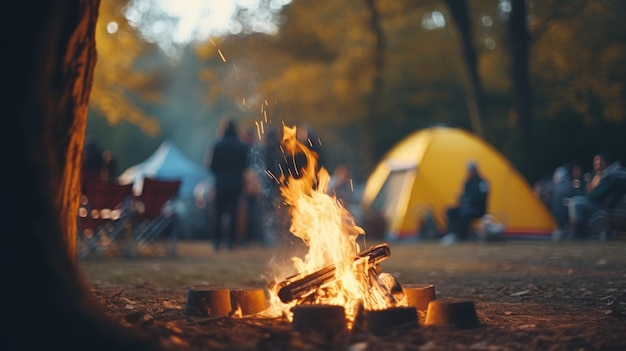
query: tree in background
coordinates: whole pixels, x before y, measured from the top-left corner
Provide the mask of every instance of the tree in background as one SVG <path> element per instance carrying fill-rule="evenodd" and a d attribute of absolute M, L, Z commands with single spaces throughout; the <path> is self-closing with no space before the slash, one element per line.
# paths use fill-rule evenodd
<path fill-rule="evenodd" d="M 280 127 L 283 122 L 292 125 L 304 122 L 310 125 L 320 137 L 325 145 L 338 145 L 348 133 L 354 136 L 350 143 L 364 145 L 372 141 L 352 131 L 362 129 L 359 125 L 368 112 L 373 80 L 372 59 L 374 38 L 368 25 L 370 17 L 361 0 L 321 3 L 314 1 L 304 0 L 291 3 L 285 9 L 283 14 L 285 18 L 280 31 L 275 36 L 259 34 L 243 36 L 232 36 L 200 44 L 198 50 L 204 61 L 204 66 L 201 75 L 207 88 L 207 105 L 230 104 L 236 114 L 253 126 L 257 123 L 271 123 L 273 127 Z M 346 14 L 339 17 L 335 13 Z"/>
<path fill-rule="evenodd" d="M 197 44 L 197 57 L 186 56 L 173 66 L 165 60 L 143 58 L 137 62 L 159 62 L 173 77 L 161 91 L 163 101 L 145 106 L 145 112 L 157 119 L 163 131 L 159 138 L 173 138 L 184 151 L 200 149 L 196 145 L 213 137 L 210 133 L 225 114 L 239 115 L 247 129 L 266 119 L 276 126 L 306 122 L 316 130 L 329 150 L 331 165 L 348 161 L 354 164 L 367 164 L 367 159 L 378 160 L 396 142 L 415 130 L 441 123 L 476 131 L 467 102 L 470 95 L 467 61 L 460 47 L 474 49 L 476 77 L 482 87 L 478 101 L 484 138 L 504 153 L 532 182 L 533 173 L 550 171 L 575 155 L 582 157 L 579 146 L 581 137 L 590 148 L 624 149 L 617 137 L 605 138 L 606 133 L 623 132 L 625 50 L 622 45 L 625 5 L 614 0 L 563 0 L 525 1 L 526 7 L 510 0 L 467 2 L 464 31 L 457 29 L 450 6 L 459 7 L 464 2 L 439 0 L 417 1 L 322 1 L 300 0 L 283 7 L 279 33 L 229 35 Z M 526 75 L 517 35 L 514 27 L 528 31 Z M 136 138 L 136 133 L 116 132 L 107 133 L 116 140 Z M 372 30 L 372 4 L 376 11 L 379 30 Z M 577 139 L 555 130 L 564 126 L 578 135 Z M 141 145 L 151 144 L 150 137 L 142 136 Z M 379 46 L 377 36 L 384 39 L 383 50 Z M 512 13 L 514 6 L 526 14 Z M 359 176 L 367 177 L 367 168 Z M 382 58 L 382 68 L 375 63 Z"/>
<path fill-rule="evenodd" d="M 158 57 L 158 48 L 153 44 L 142 39 L 136 29 L 131 26 L 123 13 L 129 0 L 110 0 L 102 3 L 99 19 L 96 29 L 96 39 L 101 57 L 95 69 L 95 77 L 90 102 L 90 108 L 105 118 L 109 123 L 114 125 L 124 121 L 139 126 L 148 136 L 153 137 L 159 134 L 160 128 L 158 120 L 154 117 L 148 116 L 145 109 L 145 105 L 158 105 L 163 97 L 162 91 L 168 80 L 167 62 L 161 61 L 160 66 L 148 61 L 148 57 Z"/>
<path fill-rule="evenodd" d="M 367 4 L 370 14 L 370 26 L 375 42 L 374 48 L 372 50 L 373 64 L 372 87 L 369 99 L 369 108 L 364 119 L 363 127 L 364 141 L 374 141 L 376 138 L 381 111 L 381 100 L 383 93 L 383 88 L 386 50 L 385 45 L 385 35 L 381 25 L 380 13 L 378 9 L 376 0 L 367 0 Z M 363 171 L 368 173 L 373 169 L 374 165 L 373 157 L 378 154 L 376 142 L 364 142 L 363 145 L 361 159 L 364 163 Z"/>
<path fill-rule="evenodd" d="M 367 160 L 377 161 L 389 146 L 403 136 L 418 128 L 445 121 L 464 125 L 467 120 L 467 107 L 449 103 L 450 98 L 457 97 L 464 102 L 463 81 L 457 73 L 462 73 L 463 61 L 455 55 L 457 48 L 446 27 L 431 31 L 423 31 L 421 18 L 440 2 L 381 2 L 371 3 L 360 0 L 325 2 L 296 1 L 286 6 L 283 14 L 285 18 L 278 35 L 233 36 L 201 44 L 199 50 L 206 65 L 202 74 L 209 92 L 210 104 L 222 103 L 228 100 L 238 108 L 237 113 L 257 121 L 262 120 L 264 111 L 275 124 L 305 121 L 317 130 L 327 148 L 346 147 L 329 153 L 331 157 L 342 156 L 330 160 L 332 164 L 348 162 L 363 166 L 353 173 L 362 177 L 368 173 Z M 346 159 L 345 154 L 358 154 L 358 161 Z M 378 15 L 373 17 L 371 5 L 375 5 L 374 9 Z M 379 22 L 377 31 L 372 21 Z M 336 13 L 346 14 L 338 19 Z"/>
<path fill-rule="evenodd" d="M 593 154 L 599 150 L 610 150 L 616 159 L 626 162 L 626 120 L 626 50 L 624 43 L 626 3 L 608 0 L 589 1 L 585 0 L 550 0 L 536 4 L 531 8 L 530 33 L 531 37 L 530 74 L 533 87 L 533 105 L 535 140 L 537 146 L 541 145 L 541 157 L 537 157 L 536 161 L 542 170 L 550 170 L 571 160 L 582 160 L 585 167 L 590 167 Z"/>
<path fill-rule="evenodd" d="M 467 0 L 445 0 L 457 25 L 461 38 L 461 52 L 463 53 L 466 70 L 469 81 L 467 91 L 467 104 L 473 132 L 479 136 L 484 137 L 482 122 L 483 111 L 485 111 L 483 99 L 484 94 L 480 77 L 478 73 L 477 58 L 471 27 L 471 22 L 469 10 L 469 5 Z"/>
<path fill-rule="evenodd" d="M 529 75 L 529 37 L 527 25 L 526 0 L 511 0 L 510 28 L 512 44 L 512 66 L 513 88 L 512 110 L 516 126 L 520 127 L 521 131 L 520 135 L 521 155 L 518 167 L 523 170 L 528 179 L 536 179 L 537 173 L 535 159 L 533 152 L 533 146 L 534 142 L 533 133 L 533 126 L 531 112 L 531 101 Z"/>

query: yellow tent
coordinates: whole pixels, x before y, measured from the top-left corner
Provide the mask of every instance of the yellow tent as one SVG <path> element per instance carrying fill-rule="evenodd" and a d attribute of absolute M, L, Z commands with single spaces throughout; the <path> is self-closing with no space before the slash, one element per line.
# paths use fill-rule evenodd
<path fill-rule="evenodd" d="M 479 171 L 488 182 L 490 187 L 487 212 L 496 218 L 499 223 L 504 225 L 505 236 L 549 236 L 556 224 L 549 211 L 536 195 L 525 179 L 506 158 L 490 145 L 476 136 L 461 129 L 445 127 L 433 127 L 413 133 L 398 143 L 388 152 L 369 177 L 364 190 L 362 203 L 365 207 L 379 211 L 387 221 L 387 240 L 417 238 L 425 214 L 429 212 L 440 231 L 445 230 L 445 209 L 456 204 L 457 199 L 461 192 L 466 172 L 467 161 L 477 161 Z"/>

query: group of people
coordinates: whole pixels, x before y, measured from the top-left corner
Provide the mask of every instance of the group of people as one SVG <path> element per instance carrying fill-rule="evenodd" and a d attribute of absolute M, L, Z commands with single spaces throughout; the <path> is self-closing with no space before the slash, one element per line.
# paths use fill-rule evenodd
<path fill-rule="evenodd" d="M 235 246 L 256 243 L 271 247 L 289 233 L 289 219 L 280 194 L 280 175 L 298 176 L 298 170 L 306 166 L 307 159 L 301 155 L 284 155 L 279 130 L 268 130 L 258 141 L 255 134 L 241 132 L 233 119 L 223 121 L 218 140 L 207 149 L 206 166 L 214 176 L 212 230 L 213 246 L 217 250 L 224 246 L 231 251 Z M 557 226 L 553 234 L 555 240 L 587 237 L 589 221 L 595 214 L 612 208 L 626 197 L 626 169 L 617 161 L 613 162 L 606 153 L 598 153 L 593 158 L 591 172 L 585 173 L 581 164 L 577 162 L 555 168 L 551 180 L 543 182 L 535 189 L 553 216 Z M 442 234 L 437 233 L 441 244 L 446 245 L 471 238 L 474 221 L 486 216 L 489 193 L 489 182 L 481 173 L 477 162 L 470 160 L 466 166 L 466 174 L 457 203 L 446 209 L 446 228 Z M 89 136 L 85 142 L 83 159 L 82 186 L 89 180 L 116 181 L 116 162 L 109 150 L 103 149 Z M 328 191 L 358 217 L 358 202 L 348 166 L 338 165 L 332 175 Z M 324 155 L 319 139 L 306 125 L 297 126 L 296 139 L 318 155 L 318 167 L 325 167 Z"/>
<path fill-rule="evenodd" d="M 591 173 L 585 173 L 580 163 L 574 161 L 571 165 L 556 168 L 550 181 L 544 182 L 542 187 L 536 191 L 549 209 L 556 221 L 557 227 L 552 235 L 555 240 L 574 238 L 581 239 L 587 237 L 590 232 L 590 221 L 594 215 L 602 211 L 609 211 L 625 201 L 626 193 L 626 168 L 618 161 L 614 161 L 605 153 L 597 153 L 593 158 Z M 448 245 L 457 241 L 468 239 L 472 233 L 472 223 L 486 214 L 489 186 L 488 182 L 480 173 L 476 162 L 470 161 L 467 165 L 467 173 L 461 194 L 456 205 L 446 209 L 447 228 L 440 240 L 443 245 Z M 608 233 L 596 233 L 603 236 Z"/>
<path fill-rule="evenodd" d="M 605 211 L 614 207 L 626 193 L 626 169 L 617 161 L 612 161 L 608 155 L 602 152 L 593 156 L 592 171 L 585 174 L 582 167 L 577 161 L 568 166 L 561 166 L 556 168 L 550 181 L 545 183 L 538 191 L 541 198 L 550 210 L 557 223 L 557 227 L 553 234 L 555 240 L 574 238 L 585 238 L 588 234 L 589 222 L 593 215 L 601 211 Z"/>
<path fill-rule="evenodd" d="M 297 175 L 295 168 L 300 169 L 305 166 L 306 158 L 296 155 L 287 158 L 283 153 L 278 131 L 268 130 L 264 133 L 261 142 L 253 142 L 254 138 L 245 138 L 234 119 L 225 119 L 222 125 L 220 138 L 207 149 L 205 164 L 215 178 L 212 234 L 214 250 L 219 250 L 225 246 L 229 251 L 242 244 L 256 243 L 266 246 L 273 246 L 288 230 L 286 210 L 281 201 L 279 178 L 281 174 Z M 325 161 L 320 141 L 306 125 L 297 126 L 296 139 L 318 155 L 318 167 L 323 167 Z"/>
<path fill-rule="evenodd" d="M 581 239 L 587 237 L 590 232 L 590 221 L 593 216 L 601 211 L 609 211 L 625 201 L 626 193 L 626 168 L 618 161 L 614 161 L 605 153 L 597 153 L 593 158 L 591 173 L 585 173 L 580 163 L 574 161 L 569 167 L 563 166 L 556 168 L 550 181 L 544 182 L 542 187 L 536 191 L 549 209 L 556 221 L 557 227 L 552 235 L 555 240 L 572 238 Z M 446 209 L 447 228 L 444 235 L 439 239 L 443 245 L 448 245 L 457 241 L 468 239 L 472 233 L 472 223 L 486 214 L 489 186 L 488 182 L 480 173 L 476 162 L 470 161 L 467 165 L 467 173 L 461 194 L 456 205 Z M 608 233 L 597 233 L 602 236 Z"/>

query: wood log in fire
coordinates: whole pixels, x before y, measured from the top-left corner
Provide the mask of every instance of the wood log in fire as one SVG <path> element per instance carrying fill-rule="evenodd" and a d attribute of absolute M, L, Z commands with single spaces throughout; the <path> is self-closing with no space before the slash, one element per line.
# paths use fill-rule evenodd
<path fill-rule="evenodd" d="M 333 280 L 335 276 L 336 269 L 335 265 L 330 265 L 307 275 L 297 275 L 290 277 L 283 281 L 277 284 L 274 288 L 278 288 L 278 296 L 284 304 L 301 298 L 307 295 L 323 285 Z M 388 243 L 383 243 L 371 247 L 358 253 L 355 260 L 367 257 L 369 265 L 374 266 L 390 256 L 390 249 Z"/>

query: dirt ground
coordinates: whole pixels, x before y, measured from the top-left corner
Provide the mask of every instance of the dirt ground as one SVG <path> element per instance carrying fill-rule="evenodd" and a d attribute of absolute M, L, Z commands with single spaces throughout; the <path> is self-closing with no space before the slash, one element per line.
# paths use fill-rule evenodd
<path fill-rule="evenodd" d="M 391 244 L 391 256 L 381 264 L 382 270 L 395 276 L 401 284 L 426 283 L 435 285 L 437 299 L 460 299 L 473 301 L 481 326 L 470 329 L 421 325 L 412 329 L 400 329 L 378 336 L 355 330 L 330 336 L 292 331 L 289 321 L 278 318 L 243 317 L 201 318 L 187 317 L 183 312 L 188 290 L 192 287 L 207 286 L 232 288 L 249 287 L 267 287 L 271 257 L 289 257 L 287 252 L 256 247 L 237 249 L 231 252 L 214 252 L 206 241 L 179 242 L 177 258 L 146 256 L 130 260 L 113 255 L 100 258 L 89 257 L 79 262 L 93 289 L 94 297 L 110 317 L 123 324 L 159 338 L 164 345 L 180 350 L 346 350 L 350 351 L 385 350 L 626 350 L 626 239 L 606 242 L 591 241 L 559 242 L 544 241 L 522 242 L 462 243 L 444 247 L 435 242 L 423 242 L 412 244 Z"/>

